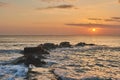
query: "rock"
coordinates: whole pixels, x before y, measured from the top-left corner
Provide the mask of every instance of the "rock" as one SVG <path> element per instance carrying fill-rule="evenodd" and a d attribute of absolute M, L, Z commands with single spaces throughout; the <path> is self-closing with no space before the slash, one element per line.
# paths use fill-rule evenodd
<path fill-rule="evenodd" d="M 68 76 L 68 72 L 66 70 L 62 69 L 55 69 L 52 71 L 55 76 L 56 76 L 57 80 L 79 80 L 72 77 Z"/>
<path fill-rule="evenodd" d="M 93 43 L 89 44 L 85 44 L 88 46 L 95 46 L 95 44 L 91 44 Z"/>
<path fill-rule="evenodd" d="M 26 80 L 57 80 L 56 77 L 56 75 L 55 77 L 51 70 L 51 68 L 40 67 L 38 68 L 33 68 L 29 73 L 29 79 Z"/>
<path fill-rule="evenodd" d="M 95 46 L 95 44 L 90 43 L 92 44 L 87 44 L 83 42 L 81 42 L 75 45 L 76 46 L 83 46 L 81 47 L 86 46 Z"/>
<path fill-rule="evenodd" d="M 71 42 L 61 42 L 59 46 L 60 48 L 65 47 L 70 47 L 73 46 L 69 43 Z"/>
<path fill-rule="evenodd" d="M 26 55 L 31 55 L 35 54 L 39 55 L 44 54 L 49 54 L 46 50 L 39 46 L 40 47 L 28 47 L 24 48 L 23 54 Z"/>
<path fill-rule="evenodd" d="M 113 80 L 110 78 L 106 79 L 108 78 L 103 78 L 95 77 L 92 77 L 88 78 L 84 78 L 80 80 Z"/>
<path fill-rule="evenodd" d="M 38 45 L 43 48 L 48 50 L 57 48 L 59 46 L 54 44 L 54 43 L 47 43 L 43 44 Z"/>
<path fill-rule="evenodd" d="M 46 50 L 39 46 L 40 47 L 28 47 L 24 48 L 24 55 L 26 59 L 25 62 L 26 65 L 29 66 L 29 64 L 32 64 L 36 66 L 41 66 L 41 65 L 46 63 L 43 61 L 41 60 L 46 58 L 45 57 L 44 54 L 48 54 L 50 53 L 46 51 Z"/>
<path fill-rule="evenodd" d="M 43 59 L 39 57 L 35 58 L 32 54 L 31 56 L 28 56 L 25 61 L 25 65 L 30 66 L 28 65 L 32 64 L 37 67 L 39 67 L 43 65 L 44 63 L 45 65 L 45 62 L 41 60 Z"/>
<path fill-rule="evenodd" d="M 25 57 L 23 56 L 21 57 L 20 57 L 12 61 L 11 63 L 15 65 L 18 64 L 25 63 Z"/>
<path fill-rule="evenodd" d="M 12 77 L 10 78 L 6 79 L 8 80 L 16 80 Z"/>
<path fill-rule="evenodd" d="M 86 45 L 86 43 L 82 42 L 79 43 L 74 46 L 82 46 L 82 47 Z"/>
<path fill-rule="evenodd" d="M 41 60 L 46 58 L 45 55 L 50 53 L 48 52 L 44 49 L 41 47 L 25 47 L 23 52 L 21 53 L 25 56 L 20 57 L 16 59 L 11 62 L 13 64 L 19 64 L 23 63 L 27 66 L 31 65 L 29 64 L 33 64 L 33 65 L 38 67 L 41 66 L 43 65 L 41 64 L 45 64 L 45 62 Z"/>

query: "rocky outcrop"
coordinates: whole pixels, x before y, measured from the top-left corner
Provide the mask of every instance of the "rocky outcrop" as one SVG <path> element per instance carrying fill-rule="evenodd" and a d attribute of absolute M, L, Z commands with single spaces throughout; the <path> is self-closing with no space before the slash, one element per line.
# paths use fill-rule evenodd
<path fill-rule="evenodd" d="M 41 47 L 27 47 L 25 48 L 24 49 L 24 50 L 22 54 L 23 54 L 23 56 L 18 58 L 11 63 L 16 64 L 24 63 L 27 67 L 28 66 L 31 64 L 38 67 L 39 66 L 43 66 L 41 65 L 46 63 L 41 59 L 45 59 L 45 55 L 50 53 L 48 52 L 44 49 Z"/>
<path fill-rule="evenodd" d="M 90 43 L 92 44 L 87 44 L 85 45 L 91 46 L 95 46 L 95 44 Z"/>
<path fill-rule="evenodd" d="M 64 48 L 68 47 L 69 48 L 73 46 L 73 45 L 70 44 L 70 42 L 62 42 L 58 45 L 57 45 L 53 43 L 48 43 L 40 44 L 39 46 L 35 47 L 25 47 L 23 51 L 21 52 L 23 55 L 23 56 L 16 59 L 11 62 L 14 64 L 18 64 L 23 63 L 28 66 L 30 65 L 28 64 L 32 64 L 36 66 L 41 66 L 41 65 L 46 63 L 42 60 L 46 58 L 45 55 L 48 55 L 50 53 L 46 50 L 49 50 L 59 48 Z M 75 45 L 76 46 L 83 46 L 81 47 L 88 46 L 93 46 L 96 44 L 87 44 L 83 42 L 81 42 Z"/>
<path fill-rule="evenodd" d="M 86 45 L 86 43 L 82 42 L 78 43 L 74 46 L 82 46 L 82 47 Z"/>
<path fill-rule="evenodd" d="M 69 43 L 71 42 L 61 42 L 59 45 L 60 48 L 65 47 L 71 47 L 73 46 Z"/>
<path fill-rule="evenodd" d="M 88 46 L 95 46 L 95 44 L 88 44 L 84 42 L 79 42 L 81 43 L 78 43 L 74 46 L 83 46 L 81 47 Z"/>
<path fill-rule="evenodd" d="M 53 43 L 43 43 L 45 44 L 41 44 L 37 47 L 41 47 L 47 50 L 54 49 L 55 49 L 59 46 Z"/>

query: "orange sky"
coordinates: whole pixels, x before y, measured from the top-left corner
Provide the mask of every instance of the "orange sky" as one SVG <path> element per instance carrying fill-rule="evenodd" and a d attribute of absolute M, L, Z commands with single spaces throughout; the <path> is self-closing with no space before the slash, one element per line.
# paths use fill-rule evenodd
<path fill-rule="evenodd" d="M 92 35 L 120 35 L 120 4 L 118 0 L 73 0 L 4 0 L 0 0 L 0 35 Z M 91 32 L 91 28 L 95 28 L 96 30 L 95 32 Z"/>

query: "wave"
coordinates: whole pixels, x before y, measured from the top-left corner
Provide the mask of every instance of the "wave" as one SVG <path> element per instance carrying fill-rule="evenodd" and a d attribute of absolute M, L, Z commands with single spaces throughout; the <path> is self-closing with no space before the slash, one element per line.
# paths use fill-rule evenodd
<path fill-rule="evenodd" d="M 95 45 L 97 46 L 91 46 L 79 47 L 65 48 L 58 48 L 54 50 L 51 51 L 53 52 L 57 52 L 64 53 L 65 51 L 69 52 L 68 51 L 71 53 L 76 52 L 81 52 L 92 51 L 99 50 L 104 51 L 102 50 L 106 51 L 110 50 L 108 51 L 120 51 L 120 47 L 111 47 L 103 45 L 104 46 L 99 45 Z"/>
<path fill-rule="evenodd" d="M 17 79 L 21 80 L 24 80 L 25 76 L 26 77 L 28 70 L 28 68 L 23 65 L 3 65 L 5 66 L 0 66 L 0 72 L 3 72 L 1 73 L 0 74 L 0 79 L 5 80 L 19 80 Z"/>
<path fill-rule="evenodd" d="M 10 54 L 15 53 L 19 53 L 23 50 L 13 49 L 15 50 L 6 50 L 2 49 L 4 50 L 0 50 L 0 53 L 5 53 Z"/>

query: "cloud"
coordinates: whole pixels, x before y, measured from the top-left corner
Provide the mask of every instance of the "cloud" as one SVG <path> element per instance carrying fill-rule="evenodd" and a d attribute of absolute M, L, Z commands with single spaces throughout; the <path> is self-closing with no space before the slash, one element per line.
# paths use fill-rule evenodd
<path fill-rule="evenodd" d="M 88 20 L 103 20 L 100 18 L 88 18 Z"/>
<path fill-rule="evenodd" d="M 63 9 L 76 8 L 72 5 L 68 5 L 64 4 L 64 5 L 53 6 L 42 8 L 37 8 L 38 10 L 45 9 L 52 9 L 56 8 Z"/>
<path fill-rule="evenodd" d="M 110 17 L 113 19 L 120 19 L 120 17 Z"/>
<path fill-rule="evenodd" d="M 118 3 L 120 3 L 120 0 L 118 0 Z"/>
<path fill-rule="evenodd" d="M 67 24 L 65 25 L 73 26 L 84 27 L 82 28 L 87 27 L 91 27 L 104 28 L 120 28 L 120 25 L 116 25 L 104 24 L 87 24 L 89 23 L 85 24 L 81 23 L 82 24 Z"/>
<path fill-rule="evenodd" d="M 104 17 L 104 19 L 100 18 L 88 18 L 88 20 L 100 21 L 111 22 L 120 22 L 120 17 L 112 17 L 108 18 L 105 19 Z"/>
<path fill-rule="evenodd" d="M 8 5 L 6 4 L 8 3 L 0 2 L 0 3 L 0 7 Z"/>
<path fill-rule="evenodd" d="M 110 19 L 104 19 L 104 21 L 114 21 L 116 20 Z"/>
<path fill-rule="evenodd" d="M 120 20 L 118 19 L 104 19 L 104 21 L 109 22 L 120 22 Z"/>
<path fill-rule="evenodd" d="M 38 1 L 49 2 L 67 2 L 76 1 L 78 0 L 40 0 Z"/>

